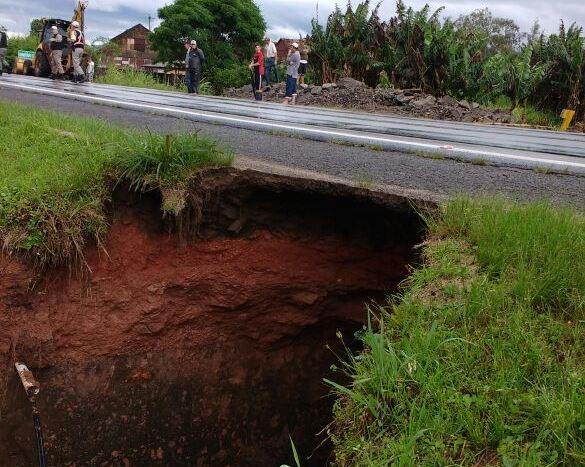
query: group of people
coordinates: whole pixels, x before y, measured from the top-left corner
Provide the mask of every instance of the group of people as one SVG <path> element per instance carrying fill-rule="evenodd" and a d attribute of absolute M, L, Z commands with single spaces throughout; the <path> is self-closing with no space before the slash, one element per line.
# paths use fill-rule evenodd
<path fill-rule="evenodd" d="M 63 51 L 68 49 L 71 45 L 72 53 L 72 60 L 73 74 L 72 79 L 73 83 L 92 82 L 95 69 L 95 64 L 90 55 L 85 53 L 85 37 L 77 21 L 72 21 L 69 35 L 66 41 L 56 25 L 52 26 L 50 42 L 51 56 L 50 64 L 51 66 L 51 79 L 58 80 L 64 79 L 63 58 Z M 82 65 L 85 61 L 85 71 Z"/>
<path fill-rule="evenodd" d="M 74 83 L 91 82 L 95 71 L 95 64 L 89 55 L 85 53 L 85 37 L 78 21 L 73 21 L 70 26 L 70 30 L 69 34 L 65 39 L 56 25 L 52 26 L 49 42 L 50 53 L 48 58 L 51 71 L 51 78 L 55 80 L 62 80 L 65 76 L 65 71 L 63 67 L 63 53 L 71 47 L 72 67 L 73 68 L 72 79 Z M 0 76 L 2 75 L 5 57 L 8 44 L 7 32 L 5 26 L 0 26 Z M 81 67 L 85 62 L 85 70 Z"/>
<path fill-rule="evenodd" d="M 255 51 L 249 66 L 253 73 L 252 83 L 255 99 L 261 101 L 263 91 L 270 88 L 273 77 L 276 83 L 280 81 L 277 65 L 278 59 L 278 54 L 276 46 L 270 38 L 266 38 L 264 48 L 259 44 L 255 44 Z M 309 49 L 303 44 L 293 42 L 289 49 L 286 60 L 287 65 L 286 74 L 286 90 L 284 103 L 295 105 L 298 86 L 306 87 L 304 80 L 307 69 Z M 195 40 L 185 42 L 186 55 L 185 60 L 185 78 L 188 94 L 199 94 L 202 71 L 205 60 L 204 53 Z"/>
<path fill-rule="evenodd" d="M 266 38 L 264 49 L 257 43 L 255 47 L 255 52 L 249 66 L 253 73 L 253 78 L 252 83 L 254 95 L 256 100 L 261 101 L 263 91 L 270 88 L 272 75 L 274 75 L 276 82 L 280 82 L 277 65 L 278 55 L 276 47 L 270 38 Z M 293 42 L 289 49 L 286 60 L 287 65 L 286 74 L 285 98 L 283 104 L 292 105 L 296 104 L 297 90 L 297 86 L 306 87 L 304 80 L 307 69 L 309 49 L 303 44 L 302 47 L 297 42 Z M 265 88 L 262 87 L 265 81 Z"/>

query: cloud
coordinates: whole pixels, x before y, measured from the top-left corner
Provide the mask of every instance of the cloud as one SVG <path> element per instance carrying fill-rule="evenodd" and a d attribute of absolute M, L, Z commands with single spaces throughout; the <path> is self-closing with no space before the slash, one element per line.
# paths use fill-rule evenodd
<path fill-rule="evenodd" d="M 585 0 L 566 0 L 562 2 L 550 2 L 550 0 L 517 0 L 513 2 L 506 0 L 448 0 L 442 1 L 428 0 L 433 9 L 446 6 L 443 16 L 456 17 L 470 12 L 475 9 L 488 7 L 495 15 L 513 18 L 527 32 L 536 18 L 547 32 L 557 31 L 561 18 L 567 24 L 575 22 L 585 26 Z M 91 0 L 87 14 L 87 34 L 90 39 L 100 36 L 112 37 L 137 23 L 148 25 L 148 16 L 156 17 L 158 9 L 172 0 Z M 347 0 L 296 0 L 292 6 L 290 0 L 255 0 L 262 10 L 268 25 L 268 34 L 275 38 L 304 36 L 310 29 L 310 21 L 315 16 L 318 3 L 320 20 L 324 21 L 337 2 L 344 8 Z M 72 16 L 75 0 L 0 0 L 0 24 L 4 24 L 12 31 L 26 34 L 31 19 L 41 17 L 55 17 L 68 18 Z M 384 0 L 381 9 L 382 18 L 387 18 L 395 12 L 395 0 Z M 406 0 L 407 4 L 419 9 L 427 2 L 423 0 Z M 155 26 L 159 23 L 155 20 L 151 23 Z"/>

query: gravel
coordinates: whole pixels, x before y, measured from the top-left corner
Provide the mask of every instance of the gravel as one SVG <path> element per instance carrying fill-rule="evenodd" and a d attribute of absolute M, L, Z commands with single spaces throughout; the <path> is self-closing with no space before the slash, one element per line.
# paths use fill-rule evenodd
<path fill-rule="evenodd" d="M 59 110 L 64 113 L 92 116 L 126 127 L 147 128 L 153 131 L 162 132 L 200 131 L 200 133 L 214 138 L 245 159 L 256 161 L 268 171 L 272 163 L 298 170 L 316 172 L 366 185 L 376 184 L 389 185 L 403 189 L 427 192 L 439 198 L 460 193 L 481 194 L 499 194 L 519 200 L 547 199 L 560 204 L 571 204 L 582 208 L 585 204 L 585 177 L 538 173 L 528 170 L 475 165 L 455 161 L 429 159 L 410 154 L 377 151 L 370 149 L 317 142 L 229 127 L 197 123 L 191 121 L 86 103 L 17 91 L 0 89 L 0 100 L 14 101 L 40 108 Z"/>

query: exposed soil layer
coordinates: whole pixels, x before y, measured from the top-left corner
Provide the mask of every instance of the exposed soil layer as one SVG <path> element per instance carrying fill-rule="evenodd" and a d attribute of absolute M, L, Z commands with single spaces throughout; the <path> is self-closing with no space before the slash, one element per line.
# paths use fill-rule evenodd
<path fill-rule="evenodd" d="M 337 358 L 324 346 L 338 347 L 337 331 L 341 331 L 349 345 L 365 319 L 365 302 L 382 299 L 405 277 L 415 244 L 421 239 L 421 225 L 408 200 L 330 184 L 223 169 L 204 173 L 190 188 L 190 207 L 179 221 L 162 220 L 159 193 L 137 195 L 121 189 L 114 193 L 111 209 L 111 228 L 103 248 L 91 248 L 85 256 L 92 275 L 81 280 L 66 270 L 54 270 L 39 277 L 26 265 L 13 258 L 0 259 L 0 466 L 34 466 L 34 443 L 30 408 L 12 368 L 16 358 L 27 363 L 43 386 L 38 401 L 43 420 L 49 465 L 204 465 L 273 466 L 292 461 L 289 434 L 303 455 L 315 454 L 302 465 L 325 465 L 329 447 L 319 433 L 331 419 L 332 399 L 322 381 Z"/>

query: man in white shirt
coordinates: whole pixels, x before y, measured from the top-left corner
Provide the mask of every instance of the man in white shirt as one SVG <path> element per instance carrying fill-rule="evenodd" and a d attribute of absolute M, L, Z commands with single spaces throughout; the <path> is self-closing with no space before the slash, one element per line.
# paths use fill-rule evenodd
<path fill-rule="evenodd" d="M 265 62 L 265 74 L 266 86 L 270 88 L 270 83 L 271 75 L 274 71 L 276 81 L 274 82 L 279 83 L 279 78 L 277 66 L 276 67 L 278 57 L 277 54 L 277 50 L 275 45 L 270 38 L 265 38 L 265 48 L 264 52 Z"/>
<path fill-rule="evenodd" d="M 95 70 L 95 64 L 93 60 L 90 55 L 89 60 L 89 61 L 87 65 L 86 72 L 87 81 L 91 83 L 93 81 Z"/>

